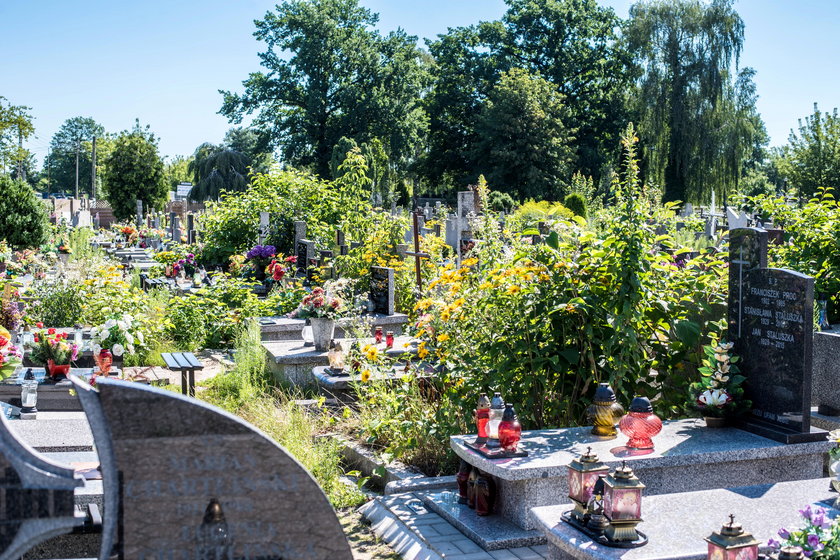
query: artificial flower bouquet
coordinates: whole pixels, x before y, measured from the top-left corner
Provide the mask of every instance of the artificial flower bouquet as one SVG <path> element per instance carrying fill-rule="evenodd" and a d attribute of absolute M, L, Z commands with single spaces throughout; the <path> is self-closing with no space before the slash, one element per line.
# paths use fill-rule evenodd
<path fill-rule="evenodd" d="M 197 265 L 195 261 L 195 255 L 192 253 L 188 253 L 185 257 L 177 260 L 173 267 L 173 272 L 177 275 L 183 270 L 186 277 L 192 277 L 195 273 L 197 269 Z"/>
<path fill-rule="evenodd" d="M 341 298 L 329 295 L 322 287 L 315 287 L 311 292 L 303 298 L 299 307 L 295 313 L 298 318 L 322 318 L 335 319 L 341 316 L 344 311 L 344 304 Z"/>
<path fill-rule="evenodd" d="M 691 399 L 688 404 L 700 411 L 704 417 L 724 417 L 733 416 L 750 406 L 750 401 L 743 400 L 743 384 L 745 377 L 739 374 L 739 370 L 736 364 L 739 358 L 730 354 L 734 343 L 716 343 L 704 347 L 705 357 L 703 366 L 698 370 L 702 377 L 699 382 L 691 384 L 690 389 Z"/>
<path fill-rule="evenodd" d="M 266 271 L 275 282 L 281 282 L 287 274 L 293 273 L 297 260 L 297 256 L 290 256 L 279 260 L 273 258 L 266 268 Z M 281 257 L 281 254 L 276 256 Z"/>
<path fill-rule="evenodd" d="M 778 532 L 779 540 L 770 537 L 767 544 L 775 550 L 779 550 L 783 547 L 790 546 L 797 546 L 802 548 L 804 556 L 814 560 L 839 558 L 840 554 L 840 525 L 833 520 L 825 509 L 820 507 L 813 508 L 809 505 L 798 511 L 806 523 L 803 528 L 792 530 L 781 528 Z"/>
<path fill-rule="evenodd" d="M 55 328 L 43 329 L 43 323 L 37 323 L 38 330 L 34 332 L 34 341 L 30 355 L 32 362 L 44 365 L 49 371 L 55 366 L 68 366 L 77 358 L 79 350 L 77 345 L 67 341 L 68 333 L 58 333 Z"/>
<path fill-rule="evenodd" d="M 4 379 L 12 375 L 18 366 L 21 365 L 22 352 L 19 348 L 11 343 L 11 334 L 4 328 L 0 326 L 0 379 Z"/>
<path fill-rule="evenodd" d="M 103 349 L 109 350 L 115 357 L 119 358 L 126 354 L 135 354 L 137 346 L 142 346 L 144 341 L 139 322 L 129 314 L 113 314 L 104 324 L 91 328 L 91 335 L 92 350 L 95 356 Z"/>

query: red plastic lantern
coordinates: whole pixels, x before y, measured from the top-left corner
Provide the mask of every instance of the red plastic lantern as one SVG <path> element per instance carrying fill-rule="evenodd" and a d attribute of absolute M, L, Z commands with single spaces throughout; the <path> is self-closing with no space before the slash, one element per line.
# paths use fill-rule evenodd
<path fill-rule="evenodd" d="M 730 515 L 730 522 L 724 525 L 719 532 L 715 532 L 705 539 L 708 544 L 707 560 L 756 560 L 758 556 L 758 549 L 760 542 L 749 533 L 744 531 L 742 526 L 734 521 L 734 515 Z"/>
<path fill-rule="evenodd" d="M 394 342 L 394 335 L 393 331 L 387 331 L 385 339 L 386 343 L 386 348 L 391 349 L 389 348 L 393 348 Z"/>
<path fill-rule="evenodd" d="M 486 442 L 488 436 L 487 433 L 487 424 L 489 420 L 490 405 L 490 401 L 486 394 L 481 392 L 475 412 L 475 418 L 478 436 L 477 443 L 481 443 Z"/>
<path fill-rule="evenodd" d="M 512 452 L 516 452 L 518 443 L 521 438 L 521 427 L 512 404 L 508 403 L 503 413 L 501 422 L 499 426 L 499 441 L 502 448 L 507 451 Z"/>
<path fill-rule="evenodd" d="M 653 449 L 654 445 L 651 438 L 661 432 L 662 428 L 662 422 L 654 413 L 649 399 L 642 397 L 635 397 L 630 407 L 628 414 L 621 419 L 619 426 L 621 432 L 629 438 L 627 445 L 628 448 L 637 449 Z"/>
<path fill-rule="evenodd" d="M 374 339 L 375 337 L 375 343 L 378 344 L 382 343 L 383 337 L 383 331 L 381 326 L 377 326 L 375 329 Z"/>

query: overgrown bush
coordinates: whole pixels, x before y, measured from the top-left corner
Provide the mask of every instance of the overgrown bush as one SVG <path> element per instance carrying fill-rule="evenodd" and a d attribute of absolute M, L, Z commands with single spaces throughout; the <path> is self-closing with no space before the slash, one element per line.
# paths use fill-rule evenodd
<path fill-rule="evenodd" d="M 46 208 L 43 203 L 28 184 L 22 181 L 12 179 L 5 175 L 0 175 L 0 230 L 0 234 L 13 248 L 17 249 L 38 247 L 47 241 L 49 233 L 49 223 Z"/>
<path fill-rule="evenodd" d="M 578 193 L 569 193 L 564 200 L 564 206 L 576 215 L 586 219 L 587 217 L 587 209 L 586 202 L 582 195 Z"/>

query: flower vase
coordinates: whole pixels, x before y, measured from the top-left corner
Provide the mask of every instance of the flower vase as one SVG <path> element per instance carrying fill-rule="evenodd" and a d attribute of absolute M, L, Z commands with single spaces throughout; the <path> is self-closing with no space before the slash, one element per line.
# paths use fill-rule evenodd
<path fill-rule="evenodd" d="M 255 277 L 257 281 L 263 282 L 266 278 L 265 266 L 258 264 L 255 268 Z"/>
<path fill-rule="evenodd" d="M 726 417 L 711 417 L 705 416 L 704 418 L 707 428 L 722 428 L 726 426 Z"/>
<path fill-rule="evenodd" d="M 97 375 L 102 375 L 107 377 L 110 373 L 111 367 L 113 363 L 113 354 L 108 350 L 104 348 L 98 353 L 94 353 L 94 360 L 98 368 Z"/>
<path fill-rule="evenodd" d="M 70 364 L 56 365 L 54 361 L 50 359 L 47 364 L 47 372 L 52 379 L 57 381 L 66 378 L 69 373 L 70 368 Z"/>
<path fill-rule="evenodd" d="M 328 350 L 330 340 L 333 339 L 335 328 L 335 320 L 328 318 L 313 318 L 310 319 L 311 328 L 312 326 L 313 339 L 316 351 L 324 352 Z"/>

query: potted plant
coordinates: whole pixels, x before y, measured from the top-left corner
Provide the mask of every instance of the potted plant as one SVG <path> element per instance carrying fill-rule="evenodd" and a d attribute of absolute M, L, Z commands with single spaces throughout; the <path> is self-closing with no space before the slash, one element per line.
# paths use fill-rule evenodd
<path fill-rule="evenodd" d="M 55 328 L 49 328 L 36 331 L 30 358 L 33 362 L 44 366 L 50 377 L 54 380 L 65 379 L 69 373 L 71 363 L 78 357 L 78 346 L 67 341 L 68 333 L 58 333 Z"/>
<path fill-rule="evenodd" d="M 311 293 L 304 297 L 296 313 L 299 318 L 309 319 L 313 334 L 313 338 L 316 350 L 321 351 L 327 351 L 329 343 L 333 337 L 335 328 L 335 321 L 343 312 L 343 302 L 340 298 L 328 295 L 323 287 L 315 287 Z"/>
<path fill-rule="evenodd" d="M 703 416 L 708 427 L 721 427 L 725 426 L 727 419 L 733 417 L 751 405 L 750 401 L 743 400 L 743 390 L 742 385 L 745 380 L 735 363 L 740 359 L 730 354 L 734 343 L 721 343 L 704 346 L 704 365 L 698 369 L 702 377 L 700 381 L 690 385 L 691 399 L 688 404 L 697 409 Z"/>
<path fill-rule="evenodd" d="M 22 354 L 19 348 L 11 343 L 11 334 L 4 328 L 0 326 L 0 380 L 7 378 L 12 374 L 21 363 L 21 358 Z"/>
<path fill-rule="evenodd" d="M 129 314 L 114 314 L 103 324 L 92 328 L 91 333 L 92 352 L 99 369 L 95 374 L 107 376 L 110 372 L 110 368 L 115 358 L 120 359 L 126 354 L 132 354 L 136 353 L 136 347 L 144 344 L 143 334 L 139 329 L 139 323 Z"/>
<path fill-rule="evenodd" d="M 195 255 L 192 253 L 188 253 L 185 257 L 178 260 L 173 267 L 173 271 L 176 276 L 182 272 L 186 278 L 192 279 L 198 269 L 195 260 Z"/>
<path fill-rule="evenodd" d="M 266 277 L 266 268 L 277 253 L 276 248 L 271 245 L 256 245 L 246 253 L 246 259 L 251 262 L 251 263 L 254 268 L 255 276 L 258 281 L 264 281 Z"/>

